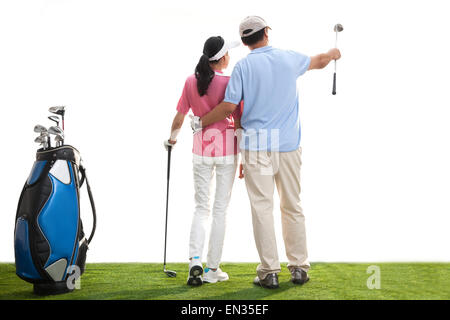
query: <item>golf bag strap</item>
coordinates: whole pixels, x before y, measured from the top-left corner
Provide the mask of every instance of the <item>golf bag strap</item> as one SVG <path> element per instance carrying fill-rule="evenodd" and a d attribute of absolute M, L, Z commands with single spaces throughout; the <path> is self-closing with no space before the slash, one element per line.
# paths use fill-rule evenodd
<path fill-rule="evenodd" d="M 79 181 L 79 187 L 80 189 L 83 185 L 85 181 L 85 172 L 81 170 L 81 166 L 79 169 L 79 170 L 81 174 L 81 179 Z"/>
<path fill-rule="evenodd" d="M 81 164 L 79 168 L 82 176 L 80 184 L 80 188 L 85 180 L 88 194 L 90 201 L 93 217 L 93 224 L 91 233 L 87 241 L 89 245 L 95 233 L 96 227 L 96 223 L 97 221 L 95 204 L 90 186 L 86 173 L 86 170 Z"/>

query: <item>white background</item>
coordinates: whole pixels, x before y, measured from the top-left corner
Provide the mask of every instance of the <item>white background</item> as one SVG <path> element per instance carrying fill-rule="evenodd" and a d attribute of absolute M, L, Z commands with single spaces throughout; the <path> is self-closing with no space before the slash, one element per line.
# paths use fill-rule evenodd
<path fill-rule="evenodd" d="M 14 261 L 13 238 L 15 212 L 20 192 L 33 163 L 36 147 L 32 130 L 37 122 L 48 126 L 47 107 L 67 104 L 66 141 L 80 149 L 91 181 L 98 212 L 98 228 L 87 261 L 163 261 L 166 169 L 167 154 L 163 147 L 185 79 L 193 70 L 201 54 L 204 40 L 211 35 L 221 35 L 228 39 L 238 39 L 238 24 L 246 15 L 262 15 L 274 30 L 270 33 L 271 45 L 313 55 L 326 51 L 334 45 L 333 25 L 341 22 L 346 30 L 338 37 L 343 59 L 338 64 L 338 95 L 331 96 L 333 66 L 306 73 L 299 81 L 303 155 L 302 180 L 302 203 L 307 220 L 308 244 L 311 261 L 450 261 L 450 200 L 450 172 L 449 37 L 450 23 L 446 1 L 116 1 L 3 1 L 0 5 L 0 135 L 2 142 L 0 172 L 0 261 Z M 194 206 L 191 161 L 191 131 L 186 121 L 173 154 L 169 224 L 168 261 L 187 261 L 190 224 Z M 253 239 L 249 203 L 243 181 L 237 179 L 230 206 L 223 261 L 259 261 Z M 87 230 L 91 221 L 87 195 L 82 189 L 83 214 Z M 230 52 L 232 59 L 228 73 L 237 61 L 249 52 L 244 46 Z M 279 210 L 275 210 L 281 261 L 286 261 L 281 235 Z"/>

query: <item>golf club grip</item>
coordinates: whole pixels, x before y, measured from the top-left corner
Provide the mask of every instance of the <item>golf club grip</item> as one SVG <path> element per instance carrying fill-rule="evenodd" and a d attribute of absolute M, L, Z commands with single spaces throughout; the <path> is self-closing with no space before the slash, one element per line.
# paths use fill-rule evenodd
<path fill-rule="evenodd" d="M 336 95 L 336 73 L 335 71 L 333 78 L 333 87 L 332 94 L 335 95 Z"/>
<path fill-rule="evenodd" d="M 168 161 L 167 176 L 167 180 L 171 179 L 170 178 L 170 170 L 171 158 L 171 154 L 172 146 L 168 146 Z"/>

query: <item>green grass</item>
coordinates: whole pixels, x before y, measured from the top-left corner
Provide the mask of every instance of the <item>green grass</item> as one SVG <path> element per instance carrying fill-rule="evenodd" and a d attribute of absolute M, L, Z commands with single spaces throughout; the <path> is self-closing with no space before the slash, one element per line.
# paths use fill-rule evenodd
<path fill-rule="evenodd" d="M 68 294 L 45 297 L 36 296 L 32 292 L 32 285 L 18 278 L 15 274 L 14 264 L 0 264 L 0 299 L 165 299 L 224 299 L 228 300 L 271 299 L 434 299 L 450 299 L 450 264 L 438 263 L 375 263 L 381 270 L 381 289 L 368 290 L 366 283 L 369 276 L 366 271 L 369 264 L 345 263 L 313 263 L 309 274 L 312 280 L 303 286 L 296 286 L 290 282 L 290 276 L 285 265 L 281 266 L 283 271 L 279 274 L 280 288 L 275 290 L 262 289 L 251 284 L 255 274 L 256 264 L 230 263 L 223 263 L 221 268 L 231 276 L 229 281 L 216 284 L 205 284 L 200 287 L 190 287 L 186 285 L 188 264 L 170 264 L 168 268 L 178 271 L 177 278 L 169 278 L 163 273 L 161 264 L 128 263 L 124 264 L 107 264 L 88 264 L 81 281 L 81 289 Z"/>

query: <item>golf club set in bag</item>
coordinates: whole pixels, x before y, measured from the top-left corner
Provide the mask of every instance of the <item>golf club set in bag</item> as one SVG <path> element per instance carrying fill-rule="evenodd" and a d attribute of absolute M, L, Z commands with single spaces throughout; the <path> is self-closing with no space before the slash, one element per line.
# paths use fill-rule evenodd
<path fill-rule="evenodd" d="M 84 273 L 87 250 L 96 230 L 96 211 L 94 201 L 85 168 L 82 163 L 79 151 L 72 146 L 64 145 L 64 124 L 65 106 L 59 106 L 48 109 L 53 115 L 48 118 L 57 124 L 47 129 L 41 125 L 36 125 L 34 131 L 39 134 L 35 141 L 41 145 L 36 154 L 36 160 L 21 193 L 16 214 L 14 238 L 16 274 L 22 279 L 33 284 L 35 293 L 41 295 L 58 294 L 72 291 L 75 287 L 75 281 Z M 93 214 L 93 226 L 89 238 L 85 236 L 80 215 L 80 189 L 85 182 Z M 55 137 L 53 147 L 51 141 L 51 136 Z M 62 128 L 58 125 L 62 122 Z"/>

